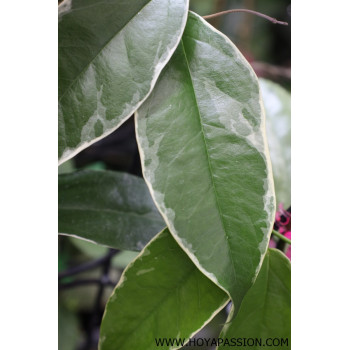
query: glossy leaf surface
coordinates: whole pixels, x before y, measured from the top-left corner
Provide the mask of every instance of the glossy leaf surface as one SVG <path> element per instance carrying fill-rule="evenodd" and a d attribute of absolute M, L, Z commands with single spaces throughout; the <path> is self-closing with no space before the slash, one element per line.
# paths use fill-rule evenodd
<path fill-rule="evenodd" d="M 75 236 L 118 249 L 135 250 L 141 250 L 147 242 L 165 226 L 164 222 L 153 202 L 144 180 L 129 174 L 110 171 L 100 171 L 87 170 L 74 173 L 59 175 L 58 222 L 59 233 Z"/>
<path fill-rule="evenodd" d="M 219 288 L 200 272 L 176 242 L 166 228 L 150 242 L 136 259 L 127 267 L 107 304 L 101 326 L 99 350 L 157 349 L 155 338 L 170 338 L 187 339 L 206 324 L 221 310 L 228 301 L 228 295 Z M 182 346 L 163 346 L 162 349 L 176 349 Z"/>
<path fill-rule="evenodd" d="M 188 0 L 130 0 L 126 1 L 116 0 L 66 0 L 59 7 L 58 48 L 59 96 L 59 163 L 65 161 L 92 143 L 112 132 L 134 112 L 150 92 L 160 72 L 170 58 L 180 39 L 187 18 Z"/>
<path fill-rule="evenodd" d="M 267 136 L 271 158 L 277 203 L 283 203 L 285 208 L 289 207 L 291 203 L 291 98 L 289 92 L 277 84 L 265 79 L 259 79 L 262 95 L 266 113 L 266 128 Z"/>
<path fill-rule="evenodd" d="M 273 249 L 269 249 L 265 257 L 264 262 L 255 283 L 245 296 L 240 309 L 237 315 L 231 323 L 226 325 L 220 337 L 229 339 L 234 338 L 261 338 L 263 343 L 269 338 L 271 339 L 278 338 L 288 339 L 288 344 L 276 344 L 270 348 L 277 349 L 289 349 L 291 338 L 291 266 L 290 261 L 280 251 Z M 264 346 L 241 346 L 240 349 L 262 349 Z M 229 346 L 220 346 L 219 349 L 229 349 Z"/>
<path fill-rule="evenodd" d="M 237 307 L 256 277 L 266 251 L 273 221 L 275 208 L 272 174 L 264 128 L 264 117 L 257 78 L 252 69 L 235 46 L 229 40 L 197 15 L 190 13 L 183 37 L 177 50 L 160 77 L 152 93 L 136 114 L 136 128 L 144 175 L 152 195 L 172 234 L 201 271 L 216 283 L 228 291 Z"/>

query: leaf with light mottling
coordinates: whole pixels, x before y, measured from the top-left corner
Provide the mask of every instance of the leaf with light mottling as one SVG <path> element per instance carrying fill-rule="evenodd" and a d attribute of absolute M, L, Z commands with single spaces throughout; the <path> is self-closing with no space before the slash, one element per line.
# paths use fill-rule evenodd
<path fill-rule="evenodd" d="M 267 248 L 275 213 L 275 202 L 272 173 L 264 127 L 265 121 L 257 77 L 248 63 L 229 39 L 217 31 L 196 14 L 190 13 L 183 37 L 175 53 L 162 73 L 152 93 L 136 114 L 136 129 L 144 176 L 154 200 L 174 237 L 201 271 L 230 294 L 236 309 L 258 274 Z"/>
<path fill-rule="evenodd" d="M 133 262 L 127 267 L 107 304 L 101 325 L 99 350 L 124 350 L 137 349 L 148 350 L 160 348 L 155 342 L 155 338 L 181 339 L 186 341 L 213 318 L 229 301 L 227 294 L 201 273 L 179 246 L 166 228 L 150 242 Z M 161 349 L 177 349 L 182 346 L 162 346 Z"/>
<path fill-rule="evenodd" d="M 66 0 L 59 5 L 58 44 L 58 121 L 59 131 L 58 138 L 59 144 L 58 148 L 59 164 L 72 157 L 86 147 L 109 134 L 118 127 L 141 105 L 152 89 L 158 76 L 177 46 L 182 34 L 186 22 L 188 7 L 188 0 Z"/>

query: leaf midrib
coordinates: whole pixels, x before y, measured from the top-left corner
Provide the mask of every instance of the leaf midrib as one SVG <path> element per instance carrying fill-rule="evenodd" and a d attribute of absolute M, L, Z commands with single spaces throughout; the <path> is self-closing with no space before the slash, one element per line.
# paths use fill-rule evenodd
<path fill-rule="evenodd" d="M 227 240 L 230 252 L 231 253 L 230 241 L 226 231 L 226 227 L 223 219 L 223 215 L 221 211 L 221 208 L 219 204 L 217 192 L 216 187 L 213 176 L 213 172 L 211 162 L 209 155 L 208 148 L 206 141 L 206 136 L 204 132 L 202 119 L 198 104 L 191 73 L 190 68 L 188 61 L 184 44 L 181 38 L 181 43 L 183 50 L 187 68 L 191 83 L 193 95 L 195 102 L 198 114 L 202 136 L 205 147 L 205 151 L 209 167 L 209 172 L 212 185 L 214 191 L 215 199 L 215 203 L 219 212 L 220 221 Z M 229 254 L 230 259 L 233 270 L 233 275 L 236 282 L 236 275 L 235 266 L 231 254 Z M 233 298 L 229 290 L 232 300 Z"/>
<path fill-rule="evenodd" d="M 139 13 L 153 0 L 149 0 L 146 4 L 141 7 L 141 9 L 136 12 L 117 32 L 113 34 L 111 38 L 106 41 L 106 42 L 97 53 L 87 64 L 77 75 L 76 77 L 67 88 L 61 96 L 58 101 L 60 102 L 62 99 L 66 94 L 78 80 L 80 77 L 88 68 L 92 63 L 108 45 L 135 17 L 138 13 Z"/>

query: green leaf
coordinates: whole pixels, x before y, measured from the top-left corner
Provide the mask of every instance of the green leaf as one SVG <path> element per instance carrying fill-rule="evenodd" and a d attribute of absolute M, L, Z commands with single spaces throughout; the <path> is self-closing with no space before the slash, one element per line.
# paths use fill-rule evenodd
<path fill-rule="evenodd" d="M 179 42 L 186 22 L 188 6 L 188 0 L 130 0 L 126 1 L 114 0 L 66 0 L 59 7 L 58 47 L 59 101 L 58 109 L 59 113 L 59 164 L 70 158 L 86 147 L 109 134 L 124 122 L 141 104 L 150 93 L 159 74 L 171 56 Z"/>
<path fill-rule="evenodd" d="M 290 261 L 280 251 L 273 249 L 269 249 L 265 257 L 264 262 L 255 283 L 245 296 L 240 309 L 233 321 L 225 326 L 220 337 L 224 339 L 239 338 L 261 338 L 263 343 L 269 338 L 288 338 L 288 344 L 273 347 L 273 349 L 289 349 L 291 340 L 291 268 Z M 262 349 L 262 346 L 241 346 L 240 349 Z M 219 349 L 228 349 L 228 346 L 220 346 Z"/>
<path fill-rule="evenodd" d="M 266 129 L 269 148 L 271 158 L 277 203 L 283 203 L 285 208 L 289 207 L 291 203 L 291 100 L 290 93 L 279 85 L 264 79 L 259 80 L 266 113 Z"/>
<path fill-rule="evenodd" d="M 183 37 L 177 50 L 158 80 L 156 86 L 148 99 L 137 112 L 136 128 L 144 175 L 154 200 L 174 237 L 201 271 L 213 281 L 229 292 L 237 309 L 243 297 L 256 278 L 266 252 L 275 212 L 275 204 L 272 174 L 264 128 L 264 117 L 257 78 L 246 60 L 230 41 L 196 14 L 190 13 Z"/>
<path fill-rule="evenodd" d="M 103 171 L 84 170 L 75 173 L 60 175 L 58 185 L 58 229 L 61 234 L 76 236 L 96 243 L 120 249 L 133 250 L 141 250 L 150 239 L 165 226 L 164 222 L 154 204 L 143 179 L 129 174 L 110 171 Z"/>
<path fill-rule="evenodd" d="M 70 173 L 74 171 L 75 171 L 75 167 L 74 163 L 72 159 L 69 159 L 69 160 L 62 164 L 58 167 L 58 174 Z"/>
<path fill-rule="evenodd" d="M 212 319 L 228 302 L 228 295 L 214 284 L 199 271 L 173 238 L 166 228 L 148 244 L 136 259 L 127 267 L 107 304 L 101 326 L 99 350 L 157 349 L 155 338 L 167 338 L 188 339 Z M 161 349 L 170 348 L 174 349 L 182 346 L 165 347 Z"/>
<path fill-rule="evenodd" d="M 77 239 L 74 237 L 69 237 L 71 243 L 77 248 L 85 255 L 91 258 L 95 259 L 100 258 L 104 255 L 107 254 L 108 248 L 104 246 L 92 243 L 88 241 L 81 239 Z M 115 255 L 112 259 L 112 266 L 121 269 L 123 269 L 140 253 L 133 251 L 124 250 Z"/>

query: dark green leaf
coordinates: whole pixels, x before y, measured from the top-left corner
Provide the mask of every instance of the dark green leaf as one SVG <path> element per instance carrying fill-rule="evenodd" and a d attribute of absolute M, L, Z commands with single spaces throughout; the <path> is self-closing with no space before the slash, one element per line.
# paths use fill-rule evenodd
<path fill-rule="evenodd" d="M 92 241 L 96 243 L 120 249 L 133 250 L 141 250 L 150 239 L 165 226 L 164 222 L 154 204 L 143 179 L 129 174 L 110 171 L 100 171 L 87 170 L 69 174 L 59 175 L 58 225 L 59 233 L 75 236 Z"/>
<path fill-rule="evenodd" d="M 265 123 L 257 78 L 249 64 L 230 41 L 196 14 L 190 13 L 183 37 L 177 50 L 160 77 L 151 95 L 137 112 L 136 128 L 144 175 L 156 204 L 161 212 L 172 234 L 201 271 L 213 281 L 229 292 L 237 309 L 246 292 L 255 280 L 267 248 L 275 213 L 275 203 L 272 174 L 264 127 Z"/>
<path fill-rule="evenodd" d="M 228 295 L 202 274 L 175 241 L 166 228 L 150 242 L 136 259 L 127 267 L 107 304 L 101 326 L 99 350 L 123 350 L 140 349 L 144 350 L 157 349 L 155 338 L 169 338 L 188 339 L 198 330 L 211 320 L 225 305 L 228 301 Z M 161 349 L 176 349 L 182 346 L 165 347 Z"/>
<path fill-rule="evenodd" d="M 170 58 L 180 40 L 186 21 L 189 0 L 130 0 L 126 1 L 114 0 L 66 0 L 59 7 L 58 47 L 59 51 L 58 63 L 59 83 L 58 91 L 59 103 L 59 163 L 65 161 L 92 143 L 112 132 L 131 115 L 149 94 L 160 72 Z"/>
<path fill-rule="evenodd" d="M 277 203 L 283 203 L 285 208 L 289 207 L 291 203 L 291 102 L 290 93 L 278 85 L 270 81 L 264 79 L 260 79 L 260 85 L 266 113 L 266 129 L 272 165 L 276 196 Z"/>
<path fill-rule="evenodd" d="M 291 340 L 291 268 L 290 261 L 280 251 L 273 249 L 269 249 L 265 257 L 264 262 L 255 283 L 245 296 L 240 309 L 233 321 L 225 326 L 219 338 L 248 338 L 261 339 L 264 344 L 267 339 L 274 339 L 275 338 L 284 339 L 288 338 L 288 345 L 279 343 L 280 346 L 273 346 L 273 349 L 289 349 Z M 262 349 L 262 346 L 241 346 L 240 349 Z M 229 349 L 229 346 L 220 346 L 219 349 Z"/>

